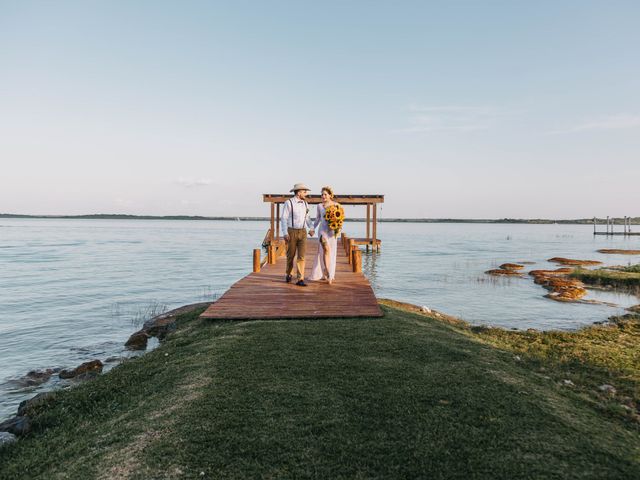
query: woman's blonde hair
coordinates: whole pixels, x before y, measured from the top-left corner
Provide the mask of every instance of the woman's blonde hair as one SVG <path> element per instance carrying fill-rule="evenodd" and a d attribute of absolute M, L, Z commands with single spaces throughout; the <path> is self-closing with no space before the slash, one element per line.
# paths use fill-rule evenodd
<path fill-rule="evenodd" d="M 323 188 L 322 186 L 321 192 L 326 191 L 332 199 L 335 197 L 333 189 L 329 186 L 324 186 Z"/>

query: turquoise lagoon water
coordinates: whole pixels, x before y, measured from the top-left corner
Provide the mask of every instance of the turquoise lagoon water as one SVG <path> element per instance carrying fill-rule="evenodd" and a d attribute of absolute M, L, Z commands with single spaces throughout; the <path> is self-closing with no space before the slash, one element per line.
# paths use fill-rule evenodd
<path fill-rule="evenodd" d="M 73 366 L 90 359 L 126 355 L 122 345 L 150 314 L 182 305 L 214 299 L 251 270 L 252 249 L 259 246 L 268 227 L 268 222 L 116 220 L 0 219 L 0 420 L 14 413 L 18 403 L 39 391 L 55 387 L 55 379 L 37 387 L 25 387 L 17 380 L 30 370 Z M 562 304 L 544 298 L 545 290 L 527 278 L 493 278 L 482 272 L 505 262 L 536 262 L 527 268 L 556 268 L 545 259 L 555 256 L 601 260 L 609 265 L 640 263 L 640 257 L 597 254 L 599 248 L 640 248 L 640 238 L 594 237 L 590 226 L 561 225 L 441 224 L 381 223 L 378 229 L 383 251 L 363 255 L 363 267 L 377 295 L 426 306 L 473 322 L 510 328 L 573 329 L 624 312 L 624 308 L 640 302 L 636 296 L 593 291 L 586 298 L 616 304 Z M 363 223 L 347 223 L 345 230 L 350 236 L 365 236 Z"/>

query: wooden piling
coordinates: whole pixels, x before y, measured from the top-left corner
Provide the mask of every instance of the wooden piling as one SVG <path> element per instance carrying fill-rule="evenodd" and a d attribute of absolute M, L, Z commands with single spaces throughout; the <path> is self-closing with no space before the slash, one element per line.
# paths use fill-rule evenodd
<path fill-rule="evenodd" d="M 362 271 L 362 258 L 360 249 L 356 247 L 354 251 L 353 252 L 353 272 L 356 273 L 361 273 Z"/>
<path fill-rule="evenodd" d="M 366 242 L 367 240 L 366 250 L 369 251 L 369 247 L 371 242 L 371 229 L 370 225 L 371 221 L 371 205 L 368 204 L 366 207 Z"/>
<path fill-rule="evenodd" d="M 372 247 L 379 251 L 377 240 L 377 204 L 373 204 L 372 209 L 373 207 L 373 224 Z"/>
<path fill-rule="evenodd" d="M 253 272 L 256 273 L 260 272 L 261 264 L 261 249 L 254 249 L 253 252 Z"/>
<path fill-rule="evenodd" d="M 273 243 L 274 237 L 274 228 L 275 220 L 274 216 L 275 212 L 275 207 L 273 203 L 272 203 L 270 207 L 270 233 L 271 231 L 270 239 L 270 243 Z"/>
<path fill-rule="evenodd" d="M 354 248 L 358 248 L 355 245 L 355 240 L 353 239 L 349 239 L 349 241 L 347 253 L 349 264 L 353 265 L 353 257 L 352 253 Z"/>

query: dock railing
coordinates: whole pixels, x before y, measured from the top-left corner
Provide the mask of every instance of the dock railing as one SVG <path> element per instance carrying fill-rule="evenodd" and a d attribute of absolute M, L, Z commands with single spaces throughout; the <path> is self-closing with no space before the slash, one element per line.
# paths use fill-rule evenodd
<path fill-rule="evenodd" d="M 613 235 L 636 236 L 640 235 L 640 233 L 636 232 L 632 232 L 631 227 L 631 217 L 626 216 L 617 219 L 612 217 L 607 216 L 605 220 L 605 232 L 599 231 L 597 230 L 599 218 L 593 217 L 593 235 L 606 235 L 608 236 Z M 620 225 L 620 221 L 618 220 L 622 220 L 622 224 L 623 228 L 621 232 L 619 231 L 614 231 L 614 225 Z M 616 219 L 618 221 L 616 224 Z"/>
<path fill-rule="evenodd" d="M 278 258 L 286 253 L 286 242 L 282 239 L 272 237 L 272 229 L 268 229 L 263 241 L 262 245 L 263 249 L 255 249 L 253 251 L 253 272 L 255 273 L 259 272 L 264 265 L 269 264 L 275 264 Z M 264 248 L 265 256 L 261 256 Z"/>
<path fill-rule="evenodd" d="M 258 248 L 253 250 L 253 272 L 256 273 L 260 272 L 262 267 L 267 264 L 275 264 L 278 258 L 284 255 L 288 244 L 282 239 L 277 238 L 270 241 L 266 246 L 263 244 L 266 256 L 262 257 L 263 249 Z M 352 268 L 353 273 L 362 273 L 362 254 L 360 249 L 353 238 L 349 238 L 343 231 L 340 238 L 348 262 Z M 266 237 L 271 235 L 271 231 L 269 230 Z"/>

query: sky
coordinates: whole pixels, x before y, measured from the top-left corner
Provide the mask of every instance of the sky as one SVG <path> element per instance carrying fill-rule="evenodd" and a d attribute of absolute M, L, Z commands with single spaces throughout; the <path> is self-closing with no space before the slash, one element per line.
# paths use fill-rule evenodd
<path fill-rule="evenodd" d="M 535 1 L 304 1 L 56 1 L 0 0 L 0 213 L 45 214 L 123 213 L 157 215 L 268 216 L 261 194 L 286 192 L 297 182 L 305 182 L 315 193 L 328 184 L 339 194 L 384 194 L 381 217 L 426 218 L 582 218 L 596 216 L 640 216 L 640 3 L 636 1 Z"/>

